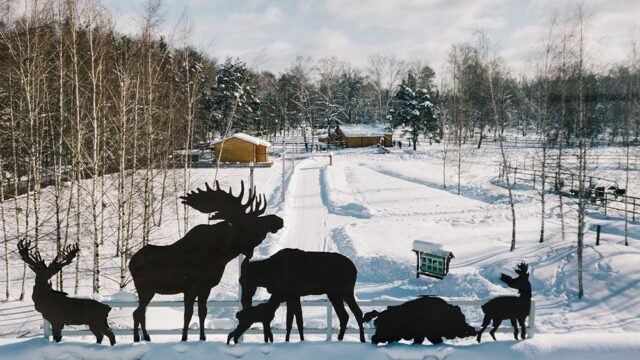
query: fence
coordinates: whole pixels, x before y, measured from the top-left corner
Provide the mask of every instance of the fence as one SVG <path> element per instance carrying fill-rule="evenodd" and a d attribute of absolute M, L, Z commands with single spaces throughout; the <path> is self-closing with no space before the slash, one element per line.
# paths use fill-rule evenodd
<path fill-rule="evenodd" d="M 623 213 L 627 212 L 631 217 L 631 221 L 635 221 L 640 218 L 640 198 L 626 195 L 617 195 L 607 190 L 607 186 L 617 186 L 615 181 L 593 176 L 586 176 L 586 185 L 588 188 L 585 195 L 590 200 L 590 204 L 596 207 L 606 215 L 612 210 L 619 211 Z M 551 186 L 554 192 L 560 192 L 568 197 L 575 197 L 579 194 L 576 186 L 578 186 L 578 176 L 572 172 L 551 171 L 547 170 L 544 174 L 546 186 Z M 509 172 L 513 184 L 520 182 L 532 185 L 534 189 L 539 185 L 542 186 L 543 171 L 539 170 L 520 169 L 516 166 L 512 166 L 509 163 L 505 169 L 501 162 L 499 165 L 499 175 L 501 179 L 504 178 L 505 171 Z M 593 191 L 596 183 L 601 184 L 607 182 L 609 185 L 604 186 L 604 190 L 600 191 Z M 568 192 L 564 189 L 568 187 Z"/>
<path fill-rule="evenodd" d="M 326 299 L 319 300 L 309 300 L 300 302 L 303 307 L 322 307 L 326 309 L 326 328 L 304 328 L 304 334 L 315 334 L 326 335 L 326 340 L 330 341 L 334 332 L 338 330 L 333 328 L 333 308 L 331 302 Z M 358 301 L 358 305 L 362 308 L 373 307 L 395 306 L 404 303 L 404 301 L 394 300 L 371 300 L 369 301 Z M 208 309 L 230 307 L 240 309 L 241 305 L 239 301 L 236 300 L 232 301 L 211 301 L 207 302 Z M 535 301 L 532 299 L 527 325 L 527 331 L 529 338 L 533 338 L 535 333 Z M 449 304 L 463 306 L 481 306 L 489 300 L 448 300 Z M 169 307 L 182 308 L 184 305 L 182 301 L 158 301 L 149 303 L 149 307 Z M 178 335 L 182 334 L 182 329 L 149 329 L 147 332 L 151 335 Z M 104 303 L 116 308 L 137 308 L 138 302 L 123 301 L 108 301 Z M 84 336 L 93 334 L 88 330 L 69 329 L 62 332 L 62 336 Z M 226 335 L 235 329 L 231 328 L 208 328 L 204 330 L 206 334 Z M 44 338 L 48 340 L 52 335 L 51 326 L 48 321 L 44 320 Z M 112 328 L 114 335 L 132 335 L 132 329 Z M 262 334 L 261 329 L 251 328 L 244 334 L 249 335 Z M 273 334 L 286 334 L 286 329 L 272 328 Z M 512 329 L 508 326 L 504 326 L 497 332 L 512 333 Z M 358 329 L 348 327 L 346 333 L 356 334 Z M 369 335 L 373 334 L 374 329 L 365 327 L 365 333 Z"/>

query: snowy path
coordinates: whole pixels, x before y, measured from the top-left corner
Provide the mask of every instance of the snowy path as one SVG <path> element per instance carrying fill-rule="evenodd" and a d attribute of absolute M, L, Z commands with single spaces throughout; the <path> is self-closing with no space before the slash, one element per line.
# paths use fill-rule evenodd
<path fill-rule="evenodd" d="M 326 161 L 311 159 L 307 159 L 296 165 L 294 176 L 296 176 L 295 189 L 292 197 L 284 200 L 293 204 L 290 209 L 290 215 L 286 220 L 286 232 L 282 237 L 279 244 L 282 248 L 297 248 L 308 251 L 321 251 L 325 250 L 327 211 L 322 201 L 320 181 L 320 169 L 325 166 Z"/>

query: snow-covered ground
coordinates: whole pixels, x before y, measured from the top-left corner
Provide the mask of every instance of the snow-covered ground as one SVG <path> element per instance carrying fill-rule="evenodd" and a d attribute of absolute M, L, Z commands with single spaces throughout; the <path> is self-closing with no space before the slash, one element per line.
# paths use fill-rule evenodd
<path fill-rule="evenodd" d="M 258 190 L 267 194 L 270 211 L 284 218 L 285 227 L 276 234 L 268 237 L 256 251 L 256 258 L 267 257 L 285 246 L 316 251 L 337 251 L 352 259 L 358 269 L 357 298 L 362 299 L 409 299 L 427 293 L 451 299 L 486 299 L 502 294 L 513 294 L 498 280 L 501 272 L 510 273 L 517 263 L 525 261 L 531 265 L 531 280 L 536 308 L 536 338 L 515 343 L 510 335 L 500 334 L 497 344 L 487 339 L 479 345 L 468 339 L 437 346 L 412 346 L 401 344 L 377 348 L 372 345 L 326 343 L 261 345 L 258 337 L 248 337 L 248 342 L 231 348 L 221 344 L 222 336 L 212 336 L 207 343 L 175 344 L 179 336 L 156 337 L 153 344 L 130 345 L 131 336 L 119 336 L 115 350 L 78 341 L 92 342 L 92 338 L 64 338 L 61 345 L 47 344 L 38 339 L 14 340 L 40 336 L 42 322 L 29 300 L 22 302 L 14 300 L 0 303 L 0 358 L 105 358 L 199 358 L 200 354 L 209 358 L 343 358 L 384 359 L 427 358 L 508 358 L 583 359 L 609 357 L 620 359 L 637 359 L 640 349 L 640 222 L 629 223 L 629 246 L 623 245 L 624 223 L 618 214 L 602 215 L 594 209 L 589 210 L 587 229 L 593 224 L 603 224 L 601 246 L 595 247 L 595 231 L 587 232 L 584 254 L 585 298 L 577 298 L 576 222 L 575 205 L 565 198 L 566 239 L 562 240 L 557 196 L 548 196 L 545 243 L 539 243 L 540 216 L 539 191 L 523 184 L 516 184 L 517 243 L 515 252 L 509 252 L 511 237 L 511 220 L 506 191 L 498 179 L 498 152 L 495 148 L 466 150 L 462 159 L 460 192 L 458 196 L 456 153 L 450 152 L 446 170 L 447 188 L 442 185 L 442 154 L 438 145 L 414 151 L 393 149 L 390 154 L 380 154 L 375 148 L 337 151 L 330 167 L 326 156 L 316 156 L 286 164 L 285 200 L 282 204 L 282 164 L 278 160 L 272 168 L 255 170 Z M 415 277 L 415 256 L 411 251 L 411 243 L 417 239 L 438 243 L 455 254 L 449 275 L 442 281 Z M 164 208 L 166 220 L 153 232 L 152 243 L 165 244 L 179 239 L 180 207 L 176 207 L 174 195 Z M 149 309 L 147 324 L 148 328 L 179 328 L 182 323 L 182 309 Z M 238 267 L 230 263 L 220 285 L 213 289 L 211 299 L 236 299 Z M 109 280 L 117 270 L 116 260 L 104 274 L 102 298 L 135 299 L 133 287 L 117 295 L 117 282 Z M 234 309 L 210 309 L 207 327 L 228 328 L 235 326 Z M 589 170 L 592 174 L 624 183 L 624 171 L 616 164 L 601 163 Z M 235 186 L 248 176 L 248 169 L 221 169 L 219 177 L 223 185 Z M 113 327 L 130 328 L 132 309 L 114 309 L 109 317 Z M 305 309 L 305 327 L 325 326 L 324 309 Z M 211 169 L 192 170 L 193 188 L 214 177 Z M 508 149 L 513 162 L 535 157 L 535 149 Z M 481 320 L 480 308 L 462 307 L 469 323 L 478 327 Z M 640 194 L 640 171 L 631 171 L 629 194 Z M 205 215 L 190 211 L 190 226 L 207 221 Z M 600 148 L 592 151 L 593 155 L 621 153 L 622 149 Z M 82 283 L 80 294 L 90 294 L 91 277 L 87 276 Z M 281 310 L 274 321 L 274 327 L 283 327 L 284 315 Z M 18 287 L 20 274 L 17 268 L 12 270 L 13 286 Z M 90 269 L 88 247 L 81 266 Z M 27 279 L 28 293 L 33 279 Z M 267 298 L 263 290 L 256 297 Z M 181 299 L 176 296 L 155 299 Z M 74 280 L 68 274 L 67 285 Z"/>

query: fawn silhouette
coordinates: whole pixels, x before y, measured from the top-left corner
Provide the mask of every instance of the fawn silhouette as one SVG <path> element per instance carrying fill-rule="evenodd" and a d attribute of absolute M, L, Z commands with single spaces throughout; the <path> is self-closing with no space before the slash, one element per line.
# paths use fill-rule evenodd
<path fill-rule="evenodd" d="M 200 340 L 205 340 L 204 323 L 207 313 L 207 300 L 212 288 L 219 283 L 227 263 L 241 254 L 251 259 L 254 250 L 266 237 L 268 233 L 275 233 L 283 227 L 283 220 L 275 215 L 260 216 L 266 211 L 267 203 L 265 195 L 256 196 L 255 187 L 249 190 L 247 202 L 242 204 L 245 184 L 241 181 L 241 190 L 237 197 L 233 195 L 231 189 L 227 192 L 221 190 L 217 180 L 213 189 L 207 183 L 205 190 L 198 189 L 182 197 L 184 204 L 204 213 L 214 213 L 209 220 L 224 220 L 212 225 L 197 225 L 185 234 L 183 238 L 170 245 L 164 246 L 146 245 L 132 256 L 129 267 L 138 294 L 139 304 L 133 314 L 134 325 L 133 334 L 135 343 L 140 340 L 138 332 L 140 326 L 145 341 L 151 341 L 146 329 L 146 308 L 155 294 L 184 294 L 184 321 L 182 341 L 186 341 L 188 336 L 188 326 L 193 314 L 193 306 L 197 297 L 200 332 Z"/>
<path fill-rule="evenodd" d="M 279 307 L 283 299 L 276 295 L 272 295 L 268 301 L 257 305 L 242 309 L 235 314 L 239 322 L 238 326 L 227 336 L 227 343 L 228 345 L 233 338 L 234 343 L 238 344 L 238 339 L 250 328 L 252 324 L 258 322 L 262 323 L 263 327 L 264 343 L 273 342 L 273 335 L 270 324 L 274 317 L 275 313 Z"/>
<path fill-rule="evenodd" d="M 18 244 L 18 251 L 22 259 L 36 275 L 32 296 L 35 307 L 52 326 L 53 338 L 57 343 L 62 339 L 61 331 L 65 325 L 88 325 L 91 332 L 95 335 L 97 343 L 101 343 L 105 334 L 108 338 L 112 347 L 116 342 L 114 335 L 110 329 L 107 320 L 111 307 L 94 300 L 68 297 L 66 293 L 52 289 L 50 279 L 65 266 L 71 263 L 73 259 L 79 251 L 77 245 L 68 246 L 47 266 L 37 250 L 30 251 L 30 241 L 22 240 Z"/>
<path fill-rule="evenodd" d="M 519 290 L 519 296 L 505 296 L 497 297 L 484 304 L 482 308 L 485 315 L 481 327 L 477 335 L 477 341 L 480 342 L 482 334 L 491 321 L 493 321 L 493 327 L 490 334 L 495 341 L 495 333 L 503 320 L 509 319 L 513 327 L 515 340 L 518 340 L 518 330 L 516 321 L 520 324 L 521 330 L 521 339 L 525 339 L 526 333 L 526 329 L 525 320 L 530 312 L 532 292 L 529 280 L 528 265 L 523 262 L 514 270 L 519 275 L 515 279 L 505 274 L 501 274 L 501 280 L 510 287 Z"/>

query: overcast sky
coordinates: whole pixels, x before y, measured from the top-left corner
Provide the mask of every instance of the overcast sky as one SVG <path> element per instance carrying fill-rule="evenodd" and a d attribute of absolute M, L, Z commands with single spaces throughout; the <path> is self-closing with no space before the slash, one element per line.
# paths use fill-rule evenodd
<path fill-rule="evenodd" d="M 438 72 L 452 44 L 471 41 L 475 30 L 485 30 L 494 43 L 498 44 L 513 73 L 526 72 L 531 54 L 554 10 L 564 12 L 576 2 L 567 0 L 328 0 L 324 1 L 298 0 L 164 0 L 162 7 L 162 32 L 170 34 L 180 19 L 189 24 L 189 43 L 222 60 L 228 56 L 240 58 L 255 68 L 281 72 L 290 66 L 297 56 L 310 56 L 314 59 L 331 56 L 346 60 L 357 66 L 365 66 L 369 54 L 392 54 L 402 59 L 427 61 Z M 588 38 L 591 57 L 594 65 L 599 65 L 622 61 L 628 56 L 632 34 L 637 34 L 640 21 L 640 0 L 590 0 L 584 2 L 591 15 Z M 130 32 L 137 28 L 145 8 L 146 0 L 105 0 L 104 4 L 115 13 L 116 24 L 122 31 Z"/>

